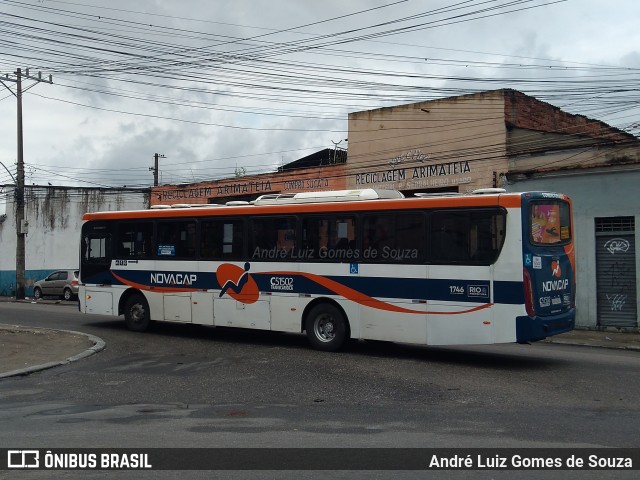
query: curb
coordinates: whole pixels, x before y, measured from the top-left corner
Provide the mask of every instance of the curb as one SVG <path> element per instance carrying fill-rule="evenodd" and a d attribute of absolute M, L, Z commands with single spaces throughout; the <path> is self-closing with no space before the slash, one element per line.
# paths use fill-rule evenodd
<path fill-rule="evenodd" d="M 609 345 L 601 343 L 588 343 L 583 341 L 577 340 L 555 340 L 552 338 L 546 338 L 543 342 L 560 345 L 580 346 L 584 347 L 599 348 L 619 350 L 640 351 L 640 346 L 630 345 Z"/>
<path fill-rule="evenodd" d="M 5 303 L 22 303 L 31 304 L 54 305 L 56 304 L 61 305 L 74 305 L 78 303 L 78 300 L 71 300 L 67 301 L 62 299 L 46 298 L 41 299 L 37 300 L 32 298 L 18 299 L 14 297 L 0 297 L 0 302 Z"/>
<path fill-rule="evenodd" d="M 14 370 L 7 372 L 0 373 L 0 379 L 15 376 L 25 376 L 36 372 L 45 370 L 59 366 L 64 365 L 83 359 L 99 352 L 106 348 L 106 342 L 99 337 L 81 332 L 67 330 L 53 329 L 49 329 L 34 327 L 26 327 L 14 326 L 18 328 L 29 328 L 35 330 L 42 330 L 62 332 L 71 334 L 84 336 L 88 338 L 94 345 L 88 349 L 76 355 L 67 358 L 61 361 L 55 361 Z"/>

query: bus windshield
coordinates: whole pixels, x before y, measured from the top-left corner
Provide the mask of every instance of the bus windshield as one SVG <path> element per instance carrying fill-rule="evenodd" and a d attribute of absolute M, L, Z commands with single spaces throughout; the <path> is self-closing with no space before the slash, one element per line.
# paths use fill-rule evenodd
<path fill-rule="evenodd" d="M 565 244 L 571 240 L 570 207 L 568 203 L 560 200 L 536 200 L 531 202 L 529 219 L 530 239 L 534 245 Z"/>

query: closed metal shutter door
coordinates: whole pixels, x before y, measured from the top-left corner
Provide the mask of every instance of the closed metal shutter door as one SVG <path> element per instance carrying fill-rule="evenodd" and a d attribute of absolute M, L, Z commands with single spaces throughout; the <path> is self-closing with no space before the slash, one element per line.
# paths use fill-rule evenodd
<path fill-rule="evenodd" d="M 596 270 L 598 325 L 616 327 L 637 327 L 635 239 L 635 232 L 634 217 L 595 218 L 596 234 Z"/>

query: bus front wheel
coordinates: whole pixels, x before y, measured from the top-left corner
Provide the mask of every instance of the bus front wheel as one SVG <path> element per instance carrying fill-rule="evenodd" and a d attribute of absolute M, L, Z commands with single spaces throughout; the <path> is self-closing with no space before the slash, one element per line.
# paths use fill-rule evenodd
<path fill-rule="evenodd" d="M 124 311 L 125 323 L 130 330 L 138 332 L 144 332 L 148 327 L 150 322 L 150 318 L 148 302 L 142 294 L 134 294 L 126 302 Z"/>
<path fill-rule="evenodd" d="M 342 347 L 347 337 L 348 331 L 348 327 L 347 322 L 342 312 L 336 306 L 326 303 L 315 305 L 308 313 L 305 323 L 305 328 L 307 337 L 313 348 L 325 351 L 336 351 Z"/>

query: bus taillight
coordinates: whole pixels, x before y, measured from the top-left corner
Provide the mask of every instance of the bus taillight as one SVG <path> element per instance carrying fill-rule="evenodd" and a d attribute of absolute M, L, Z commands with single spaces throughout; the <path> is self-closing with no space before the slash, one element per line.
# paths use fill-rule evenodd
<path fill-rule="evenodd" d="M 529 271 L 525 268 L 523 269 L 524 283 L 524 293 L 525 307 L 527 315 L 531 317 L 535 317 L 535 312 L 533 292 L 533 287 L 531 277 Z"/>

